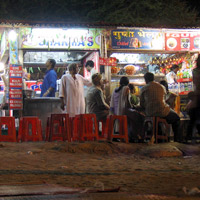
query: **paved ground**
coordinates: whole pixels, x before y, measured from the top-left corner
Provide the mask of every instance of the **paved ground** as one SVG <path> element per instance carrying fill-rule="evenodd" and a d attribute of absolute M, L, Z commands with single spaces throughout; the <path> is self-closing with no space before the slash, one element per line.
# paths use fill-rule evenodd
<path fill-rule="evenodd" d="M 35 143 L 30 142 L 28 143 L 0 143 L 0 158 L 1 162 L 0 169 L 0 186 L 19 185 L 35 185 L 47 183 L 68 187 L 81 189 L 85 191 L 111 189 L 120 187 L 120 191 L 116 193 L 102 193 L 65 195 L 53 196 L 21 197 L 1 197 L 0 199 L 87 199 L 91 200 L 106 199 L 169 199 L 199 199 L 200 195 L 196 193 L 200 186 L 200 144 L 190 145 L 175 143 L 166 143 L 153 145 L 143 144 L 131 144 L 119 143 L 97 142 L 75 143 L 56 142 L 48 143 L 43 142 Z M 194 192 L 194 195 L 190 195 L 189 192 Z M 184 193 L 184 187 L 186 188 Z"/>

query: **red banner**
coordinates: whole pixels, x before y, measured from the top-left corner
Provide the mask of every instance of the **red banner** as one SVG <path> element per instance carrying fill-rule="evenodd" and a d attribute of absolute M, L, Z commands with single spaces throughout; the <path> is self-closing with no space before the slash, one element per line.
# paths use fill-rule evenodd
<path fill-rule="evenodd" d="M 105 58 L 99 57 L 99 61 L 100 65 L 113 66 L 117 66 L 117 59 L 115 57 Z"/>
<path fill-rule="evenodd" d="M 23 109 L 23 105 L 22 100 L 16 99 L 10 99 L 9 106 L 9 108 L 15 110 L 19 110 Z"/>
<path fill-rule="evenodd" d="M 9 98 L 12 99 L 22 99 L 23 98 L 22 93 L 22 91 L 20 89 L 16 90 L 18 89 L 11 90 L 13 89 L 9 90 Z"/>
<path fill-rule="evenodd" d="M 167 32 L 165 35 L 165 50 L 170 51 L 183 51 L 196 50 L 200 50 L 200 32 L 196 32 L 198 31 L 194 32 Z"/>
<path fill-rule="evenodd" d="M 22 86 L 23 86 L 22 81 L 22 76 L 23 72 L 22 67 L 21 65 L 17 65 L 13 64 L 14 65 L 10 65 L 9 72 L 9 109 L 18 110 L 24 109 L 23 108 L 23 103 Z"/>

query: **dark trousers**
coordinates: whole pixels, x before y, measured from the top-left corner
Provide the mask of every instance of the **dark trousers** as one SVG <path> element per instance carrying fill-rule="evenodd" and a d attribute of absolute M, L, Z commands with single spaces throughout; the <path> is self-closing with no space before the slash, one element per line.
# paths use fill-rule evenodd
<path fill-rule="evenodd" d="M 187 128 L 187 134 L 186 138 L 189 139 L 193 138 L 192 137 L 193 129 L 195 125 L 196 120 L 199 120 L 200 118 L 200 108 L 198 107 L 194 108 L 193 108 L 188 111 L 188 115 L 190 116 L 190 120 Z M 199 134 L 200 134 L 200 125 L 198 124 L 197 123 L 196 127 Z"/>
<path fill-rule="evenodd" d="M 169 114 L 165 117 L 162 118 L 166 119 L 167 123 L 172 125 L 172 127 L 174 135 L 174 141 L 181 141 L 182 139 L 182 134 L 180 132 L 180 118 L 176 112 L 173 110 L 171 108 Z"/>

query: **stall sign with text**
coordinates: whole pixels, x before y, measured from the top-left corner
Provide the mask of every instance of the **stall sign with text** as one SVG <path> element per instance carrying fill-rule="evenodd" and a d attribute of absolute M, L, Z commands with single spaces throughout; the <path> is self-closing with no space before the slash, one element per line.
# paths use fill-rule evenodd
<path fill-rule="evenodd" d="M 84 28 L 80 29 L 76 28 L 72 29 L 52 28 L 21 28 L 20 31 L 21 48 L 36 49 L 69 49 L 99 49 L 100 47 L 100 37 L 101 33 L 104 29 L 89 28 L 85 29 Z"/>
<path fill-rule="evenodd" d="M 113 66 L 117 66 L 117 59 L 114 57 L 107 58 L 99 57 L 99 63 L 100 65 Z"/>
<path fill-rule="evenodd" d="M 23 105 L 22 84 L 23 86 L 22 80 L 22 76 L 23 72 L 22 67 L 21 65 L 16 65 L 12 64 L 11 66 L 10 64 L 9 75 L 9 109 L 15 110 L 19 110 L 23 109 Z"/>
<path fill-rule="evenodd" d="M 168 51 L 181 51 L 200 50 L 200 31 L 188 31 L 183 32 L 167 32 L 165 35 L 165 49 Z"/>
<path fill-rule="evenodd" d="M 164 34 L 161 29 L 127 29 L 129 30 L 123 29 L 116 29 L 118 30 L 113 30 L 111 31 L 112 47 L 114 49 L 141 49 L 146 50 L 144 49 L 151 50 L 163 50 L 164 48 Z"/>

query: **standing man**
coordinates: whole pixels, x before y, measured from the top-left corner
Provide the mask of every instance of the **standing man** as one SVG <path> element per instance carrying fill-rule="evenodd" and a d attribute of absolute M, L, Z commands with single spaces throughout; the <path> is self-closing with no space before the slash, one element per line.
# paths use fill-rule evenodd
<path fill-rule="evenodd" d="M 56 61 L 53 59 L 48 59 L 46 63 L 47 71 L 45 75 L 41 89 L 41 93 L 40 97 L 55 97 L 56 87 L 57 74 L 56 73 L 54 69 L 55 65 L 56 65 Z"/>
<path fill-rule="evenodd" d="M 85 113 L 85 106 L 84 89 L 84 85 L 89 86 L 93 85 L 92 84 L 91 82 L 79 74 L 78 75 L 79 69 L 79 68 L 77 64 L 75 63 L 73 63 L 68 66 L 69 74 L 62 75 L 60 87 L 59 96 L 61 100 L 61 109 L 66 111 L 70 115 L 68 116 L 73 117 L 76 115 Z"/>
<path fill-rule="evenodd" d="M 176 75 L 179 69 L 179 66 L 174 64 L 173 66 L 172 64 L 171 70 L 166 76 L 166 77 L 168 84 L 172 84 L 177 83 L 177 75 Z"/>
<path fill-rule="evenodd" d="M 174 133 L 174 141 L 179 142 L 181 139 L 179 134 L 180 118 L 176 112 L 174 110 L 170 109 L 169 105 L 166 104 L 165 99 L 166 91 L 163 85 L 160 84 L 154 81 L 154 74 L 149 72 L 147 72 L 144 76 L 144 77 L 146 84 L 140 91 L 140 105 L 144 110 L 146 115 L 149 116 L 157 116 L 166 119 L 167 123 L 172 124 L 172 128 Z"/>
<path fill-rule="evenodd" d="M 86 68 L 89 73 L 90 71 L 90 77 L 93 77 L 91 76 L 97 73 L 97 72 L 94 67 L 94 62 L 92 60 L 88 60 L 85 65 Z"/>

